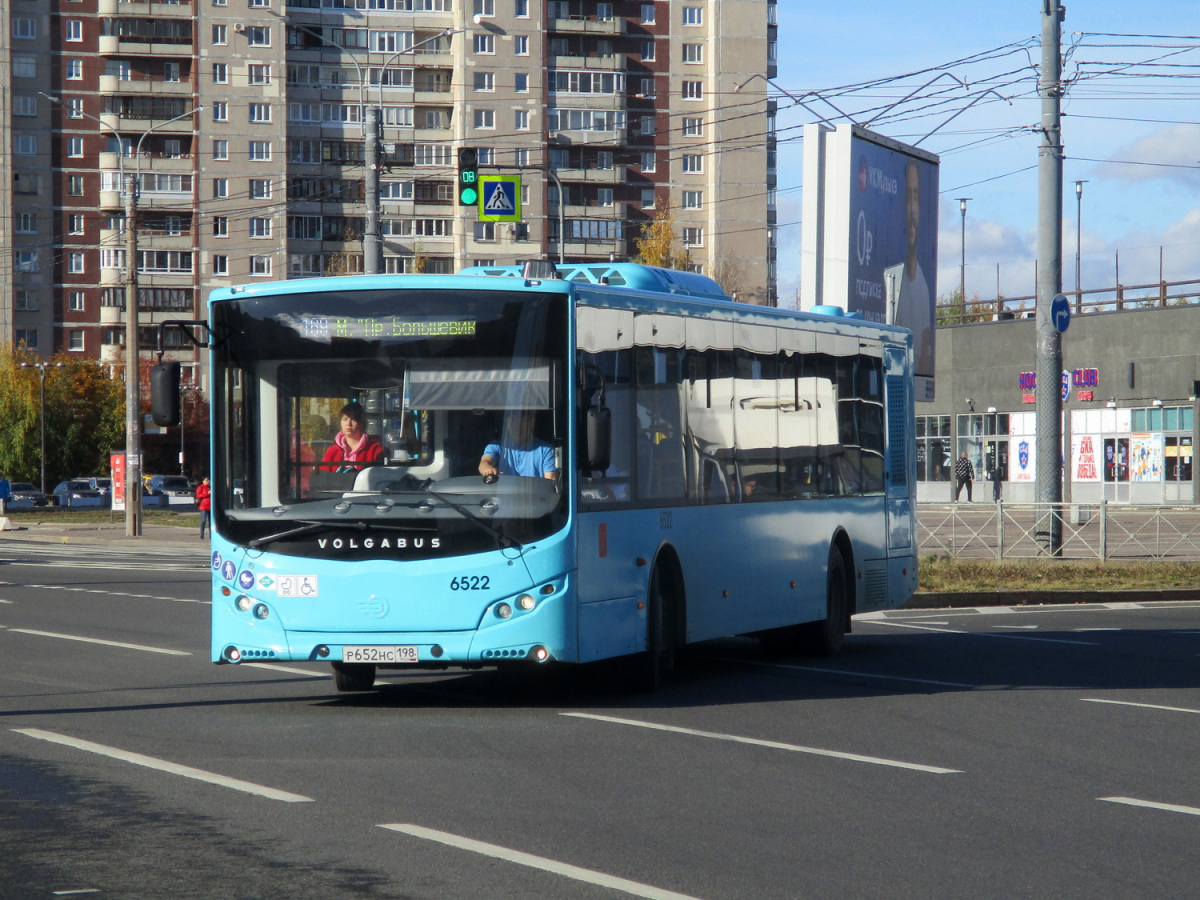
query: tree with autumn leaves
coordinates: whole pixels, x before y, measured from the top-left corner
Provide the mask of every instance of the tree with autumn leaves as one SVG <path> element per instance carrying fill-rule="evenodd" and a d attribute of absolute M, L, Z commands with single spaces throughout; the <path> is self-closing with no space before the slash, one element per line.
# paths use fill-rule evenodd
<path fill-rule="evenodd" d="M 124 382 L 112 377 L 98 362 L 60 354 L 49 360 L 45 373 L 45 443 L 47 489 L 65 478 L 109 472 L 109 452 L 124 448 Z M 41 401 L 39 375 L 34 365 L 44 360 L 20 346 L 0 349 L 0 474 L 14 481 L 40 482 Z"/>

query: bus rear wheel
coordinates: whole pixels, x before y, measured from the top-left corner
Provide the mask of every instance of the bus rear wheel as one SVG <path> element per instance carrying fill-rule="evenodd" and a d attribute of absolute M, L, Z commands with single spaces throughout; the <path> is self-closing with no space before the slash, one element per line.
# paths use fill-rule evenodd
<path fill-rule="evenodd" d="M 827 579 L 827 591 L 826 618 L 800 626 L 799 633 L 802 651 L 810 655 L 831 657 L 841 651 L 847 631 L 850 612 L 850 600 L 845 565 L 841 552 L 835 547 L 830 550 Z"/>
<path fill-rule="evenodd" d="M 616 678 L 617 686 L 623 691 L 639 693 L 652 693 L 660 687 L 662 670 L 670 667 L 673 662 L 674 645 L 669 643 L 664 627 L 664 621 L 670 621 L 666 614 L 667 599 L 663 589 L 660 569 L 657 565 L 652 573 L 647 594 L 646 621 L 647 633 L 646 650 L 614 661 L 618 667 Z"/>
<path fill-rule="evenodd" d="M 339 692 L 360 692 L 372 690 L 375 682 L 376 670 L 375 665 L 337 662 L 332 662 L 332 667 L 335 686 Z"/>

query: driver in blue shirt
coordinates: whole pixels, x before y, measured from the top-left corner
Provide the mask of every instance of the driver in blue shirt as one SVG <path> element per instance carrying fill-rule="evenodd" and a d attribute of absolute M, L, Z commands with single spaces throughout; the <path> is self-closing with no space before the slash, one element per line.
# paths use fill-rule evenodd
<path fill-rule="evenodd" d="M 557 481 L 559 474 L 553 447 L 548 443 L 533 436 L 534 421 L 532 414 L 525 412 L 513 412 L 506 415 L 503 439 L 500 443 L 490 443 L 485 448 L 477 470 L 484 476 L 513 475 L 532 477 L 543 477 Z"/>

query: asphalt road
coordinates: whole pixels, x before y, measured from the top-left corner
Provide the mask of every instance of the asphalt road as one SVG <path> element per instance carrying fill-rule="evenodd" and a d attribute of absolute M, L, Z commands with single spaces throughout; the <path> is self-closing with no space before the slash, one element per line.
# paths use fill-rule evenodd
<path fill-rule="evenodd" d="M 1200 878 L 1200 788 L 1195 751 L 1200 723 L 1200 603 L 906 611 L 857 620 L 844 654 L 834 660 L 774 659 L 746 639 L 695 647 L 652 698 L 610 694 L 599 680 L 555 673 L 386 673 L 376 694 L 336 695 L 326 669 L 305 664 L 217 667 L 207 662 L 207 564 L 200 547 L 57 546 L 0 542 L 0 897 L 201 898 L 855 898 L 1194 898 Z"/>

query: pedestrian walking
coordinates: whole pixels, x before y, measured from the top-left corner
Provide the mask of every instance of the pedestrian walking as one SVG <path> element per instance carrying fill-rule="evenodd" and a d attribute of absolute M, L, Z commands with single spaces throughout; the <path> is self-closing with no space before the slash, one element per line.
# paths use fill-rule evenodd
<path fill-rule="evenodd" d="M 211 494 L 210 479 L 206 475 L 196 489 L 195 496 L 200 514 L 200 536 L 203 540 L 210 527 L 211 517 Z"/>
<path fill-rule="evenodd" d="M 972 502 L 972 489 L 974 477 L 973 467 L 968 457 L 967 452 L 963 451 L 955 466 L 956 485 L 955 496 L 955 502 L 959 500 L 964 485 L 967 493 L 967 502 Z"/>
<path fill-rule="evenodd" d="M 992 487 L 993 501 L 998 503 L 1001 499 L 1002 479 L 1002 474 L 998 464 L 994 463 L 988 471 L 988 478 L 992 483 Z"/>

